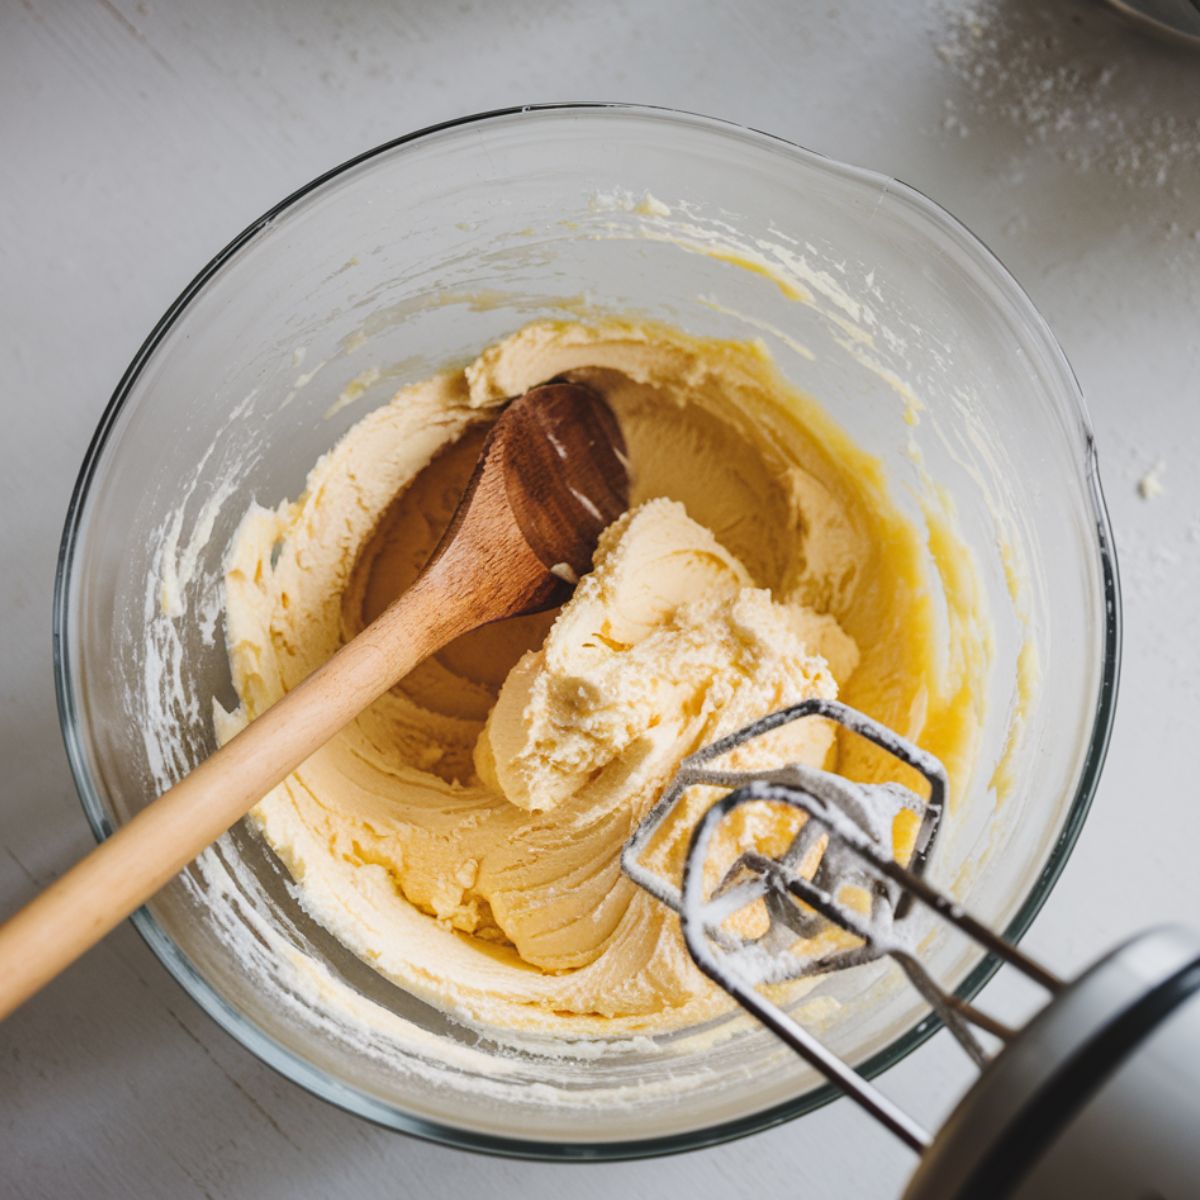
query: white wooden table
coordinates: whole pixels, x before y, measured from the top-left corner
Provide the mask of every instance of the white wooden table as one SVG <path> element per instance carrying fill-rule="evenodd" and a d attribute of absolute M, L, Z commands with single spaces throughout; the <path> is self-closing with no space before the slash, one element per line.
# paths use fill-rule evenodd
<path fill-rule="evenodd" d="M 143 336 L 192 273 L 237 230 L 291 189 L 363 148 L 427 123 L 477 110 L 543 99 L 617 98 L 672 105 L 731 118 L 901 177 L 937 198 L 985 238 L 1028 288 L 1071 355 L 1092 408 L 1123 566 L 1127 637 L 1118 725 L 1101 793 L 1077 851 L 1028 944 L 1067 971 L 1147 921 L 1200 918 L 1200 811 L 1192 762 L 1200 704 L 1200 60 L 1129 31 L 1096 0 L 976 0 L 970 7 L 926 0 L 758 0 L 705 4 L 689 0 L 447 0 L 386 4 L 363 0 L 77 0 L 0 0 L 0 657 L 0 913 L 13 909 L 90 846 L 58 735 L 50 667 L 50 595 L 60 527 L 78 463 L 108 394 Z M 586 1168 L 487 1160 L 384 1133 L 327 1106 L 271 1073 L 200 1014 L 126 926 L 0 1029 L 0 1195 L 18 1198 L 404 1196 L 711 1198 L 747 1195 L 884 1198 L 898 1194 L 909 1156 L 844 1102 L 766 1135 L 673 1160 Z M 934 1121 L 969 1077 L 954 1047 L 940 1036 L 891 1073 L 885 1085 L 916 1114 Z M 1160 461 L 1164 494 L 1143 500 L 1136 483 Z M 1161 842 L 1139 839 L 1134 820 L 1170 832 Z M 1008 993 L 1002 980 L 989 990 L 1001 1007 Z"/>

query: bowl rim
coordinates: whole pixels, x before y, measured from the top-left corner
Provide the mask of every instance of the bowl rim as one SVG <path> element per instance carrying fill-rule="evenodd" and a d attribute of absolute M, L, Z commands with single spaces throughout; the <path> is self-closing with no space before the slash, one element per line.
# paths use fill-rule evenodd
<path fill-rule="evenodd" d="M 359 153 L 298 188 L 241 231 L 201 269 L 159 319 L 124 372 L 104 410 L 86 452 L 70 498 L 56 565 L 52 621 L 53 669 L 60 726 L 73 779 L 89 826 L 99 842 L 115 831 L 89 767 L 74 693 L 70 647 L 73 568 L 93 479 L 124 404 L 154 352 L 208 283 L 248 242 L 301 201 L 353 169 L 416 142 L 464 126 L 532 115 L 605 112 L 703 127 L 786 152 L 811 167 L 878 188 L 903 201 L 970 252 L 1042 347 L 1075 405 L 1075 417 L 1084 442 L 1083 471 L 1093 512 L 1104 607 L 1103 655 L 1095 713 L 1076 790 L 1044 868 L 1002 934 L 1015 943 L 1028 930 L 1061 873 L 1081 831 L 1097 787 L 1115 717 L 1122 643 L 1122 608 L 1115 546 L 1100 481 L 1094 435 L 1081 388 L 1062 348 L 1026 292 L 981 239 L 922 192 L 890 176 L 841 162 L 750 126 L 671 107 L 611 101 L 567 101 L 508 106 L 432 124 Z M 364 1094 L 328 1076 L 228 1004 L 172 941 L 145 906 L 129 918 L 140 936 L 184 991 L 224 1030 L 270 1068 L 320 1098 L 380 1126 L 440 1144 L 507 1157 L 551 1161 L 616 1161 L 654 1157 L 713 1146 L 773 1127 L 817 1109 L 842 1095 L 832 1084 L 824 1084 L 768 1108 L 700 1128 L 637 1140 L 556 1142 L 493 1134 L 423 1117 Z M 911 1054 L 942 1026 L 931 1013 L 856 1069 L 870 1079 Z M 990 954 L 978 963 L 955 991 L 964 1001 L 974 997 L 1002 965 Z"/>

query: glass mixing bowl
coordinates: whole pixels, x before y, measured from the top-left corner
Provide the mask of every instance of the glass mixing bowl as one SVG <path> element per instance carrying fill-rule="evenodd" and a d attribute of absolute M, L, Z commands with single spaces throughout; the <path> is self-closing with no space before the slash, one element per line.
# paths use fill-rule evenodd
<path fill-rule="evenodd" d="M 222 555 L 251 499 L 270 506 L 302 492 L 308 468 L 373 404 L 534 318 L 608 312 L 654 316 L 698 334 L 762 338 L 784 373 L 884 462 L 896 500 L 916 522 L 941 503 L 972 552 L 995 639 L 979 768 L 941 838 L 931 873 L 985 920 L 1019 938 L 1045 899 L 1077 835 L 1095 786 L 1112 719 L 1119 644 L 1118 585 L 1092 438 L 1075 378 L 1043 319 L 998 261 L 962 226 L 912 188 L 730 124 L 675 112 L 615 105 L 563 105 L 496 112 L 433 128 L 367 152 L 296 193 L 244 231 L 199 274 L 156 326 L 120 383 L 87 453 L 66 521 L 54 607 L 57 684 L 66 745 L 88 820 L 102 838 L 213 749 L 211 700 L 233 705 L 219 602 Z M 565 1158 L 633 1157 L 710 1144 L 800 1115 L 831 1098 L 831 1090 L 765 1032 L 731 1019 L 711 1029 L 606 1044 L 509 1040 L 463 1025 L 385 981 L 309 920 L 268 848 L 238 827 L 132 918 L 149 945 L 198 1003 L 260 1058 L 317 1094 L 384 1125 L 454 1144 L 509 1154 Z M 918 1046 L 936 1024 L 883 964 L 829 979 L 804 1009 L 831 1047 L 874 1074 Z M 952 939 L 930 936 L 927 965 L 967 997 L 995 966 Z"/>

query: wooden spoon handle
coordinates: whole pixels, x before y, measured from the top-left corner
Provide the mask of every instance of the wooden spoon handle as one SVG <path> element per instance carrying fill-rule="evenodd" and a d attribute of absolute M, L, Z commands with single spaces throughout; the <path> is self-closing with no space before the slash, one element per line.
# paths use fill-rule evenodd
<path fill-rule="evenodd" d="M 466 631 L 513 615 L 543 610 L 559 602 L 564 585 L 558 565 L 579 576 L 588 569 L 600 532 L 623 512 L 628 501 L 628 481 L 619 426 L 602 397 L 587 385 L 559 382 L 535 388 L 507 407 L 485 439 L 480 459 L 441 542 L 414 585 L 336 655 L 0 927 L 0 1020 L 12 1011 L 144 902 L 324 743 L 428 655 Z"/>
<path fill-rule="evenodd" d="M 422 577 L 362 633 L 178 783 L 166 791 L 0 927 L 0 1021 L 148 899 L 308 757 L 417 664 L 464 629 L 463 609 L 436 579 L 437 571 Z"/>

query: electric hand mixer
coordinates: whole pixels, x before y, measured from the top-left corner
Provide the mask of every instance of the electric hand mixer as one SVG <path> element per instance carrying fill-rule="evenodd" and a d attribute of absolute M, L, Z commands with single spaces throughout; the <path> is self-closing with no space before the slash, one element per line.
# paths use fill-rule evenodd
<path fill-rule="evenodd" d="M 875 721 L 840 703 L 817 699 L 777 712 L 691 755 L 625 847 L 621 865 L 635 882 L 679 913 L 687 948 L 699 968 L 823 1075 L 921 1156 L 904 1200 L 1065 1200 L 1182 1200 L 1200 1195 L 1200 939 L 1179 929 L 1153 930 L 1118 948 L 1069 985 L 1016 949 L 927 882 L 924 875 L 946 802 L 947 778 L 941 762 Z M 931 1135 L 759 989 L 869 962 L 890 955 L 982 1072 L 937 1134 Z M 1023 1030 L 1014 1030 L 940 988 L 927 974 L 916 955 L 920 908 L 932 911 L 1051 994 L 1050 1001 Z M 830 719 L 878 746 L 926 778 L 931 792 L 926 802 L 898 783 L 864 784 L 797 763 L 761 771 L 731 771 L 718 764 L 730 751 L 787 723 L 813 717 Z M 807 817 L 784 853 L 774 858 L 752 851 L 742 853 L 714 889 L 705 888 L 705 868 L 718 827 L 745 805 L 788 805 Z M 693 830 L 679 888 L 645 866 L 644 852 L 687 791 L 696 785 L 726 789 Z M 902 809 L 919 820 L 914 849 L 906 867 L 892 856 L 892 823 Z M 766 932 L 747 937 L 730 929 L 730 918 L 752 905 L 767 916 Z M 827 937 L 812 950 L 812 940 L 835 928 L 853 936 L 831 949 Z M 1003 1045 L 990 1057 L 974 1030 L 985 1030 Z M 821 854 L 811 879 L 801 871 Z"/>

